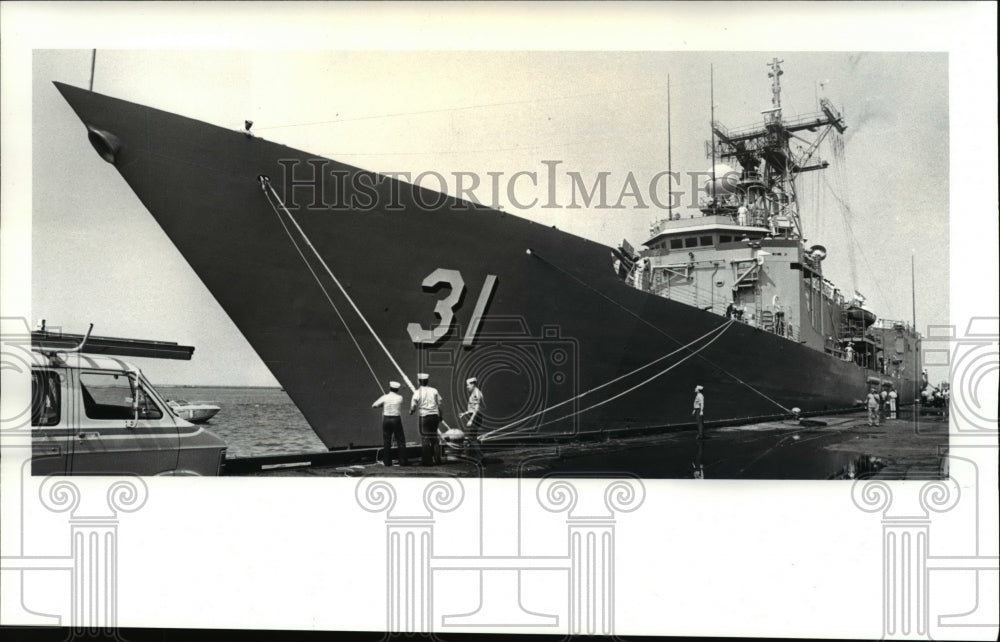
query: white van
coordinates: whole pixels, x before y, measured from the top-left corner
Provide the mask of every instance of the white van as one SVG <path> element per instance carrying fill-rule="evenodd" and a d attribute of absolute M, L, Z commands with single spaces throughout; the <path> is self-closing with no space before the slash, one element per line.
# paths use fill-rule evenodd
<path fill-rule="evenodd" d="M 116 350 L 107 348 L 109 340 L 121 344 L 131 340 L 83 339 L 66 337 L 67 341 L 59 342 L 40 340 L 32 333 L 32 474 L 107 475 L 129 474 L 148 475 L 220 475 L 224 464 L 227 444 L 213 433 L 178 416 L 136 367 L 109 355 Z M 83 346 L 101 351 L 102 355 L 58 350 L 75 339 Z M 144 345 L 154 342 L 137 342 L 125 353 L 140 356 L 163 356 L 144 352 Z"/>

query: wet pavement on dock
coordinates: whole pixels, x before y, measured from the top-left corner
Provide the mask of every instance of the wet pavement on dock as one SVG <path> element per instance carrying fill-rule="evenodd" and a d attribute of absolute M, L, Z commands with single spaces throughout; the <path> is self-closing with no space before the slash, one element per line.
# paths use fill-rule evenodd
<path fill-rule="evenodd" d="M 350 466 L 327 466 L 268 470 L 249 474 L 265 476 L 379 476 L 538 477 L 550 475 L 613 477 L 632 474 L 647 479 L 835 479 L 873 478 L 894 479 L 927 479 L 945 476 L 949 424 L 942 417 L 924 416 L 915 424 L 911 415 L 869 427 L 863 413 L 824 417 L 812 417 L 801 424 L 795 419 L 709 429 L 705 440 L 697 440 L 695 431 L 687 430 L 657 435 L 558 445 L 546 444 L 489 452 L 481 467 L 471 461 L 454 458 L 436 466 L 385 467 L 379 463 Z"/>

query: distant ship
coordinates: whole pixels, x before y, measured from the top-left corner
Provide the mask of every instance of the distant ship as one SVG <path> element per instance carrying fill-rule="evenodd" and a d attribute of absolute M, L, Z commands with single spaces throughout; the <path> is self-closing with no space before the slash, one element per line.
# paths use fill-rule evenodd
<path fill-rule="evenodd" d="M 826 168 L 814 155 L 823 137 L 845 131 L 844 119 L 825 98 L 816 114 L 785 120 L 780 103 L 779 60 L 770 62 L 774 103 L 757 126 L 733 132 L 712 120 L 712 170 L 697 217 L 682 218 L 670 209 L 637 251 L 626 242 L 612 248 L 544 225 L 255 137 L 247 131 L 224 128 L 55 82 L 84 124 L 94 149 L 121 174 L 330 449 L 379 444 L 382 438 L 371 405 L 391 378 L 409 383 L 425 371 L 445 399 L 444 420 L 454 423 L 464 406 L 466 378 L 476 376 L 485 394 L 485 431 L 497 441 L 691 426 L 694 386 L 705 387 L 707 423 L 731 423 L 857 407 L 871 386 L 895 388 L 903 404 L 912 402 L 920 368 L 920 337 L 907 322 L 878 320 L 857 298 L 847 299 L 823 275 L 824 247 L 804 244 L 794 181 L 799 174 Z M 808 136 L 815 144 L 793 151 L 790 141 Z M 415 421 L 403 422 L 414 435 Z"/>

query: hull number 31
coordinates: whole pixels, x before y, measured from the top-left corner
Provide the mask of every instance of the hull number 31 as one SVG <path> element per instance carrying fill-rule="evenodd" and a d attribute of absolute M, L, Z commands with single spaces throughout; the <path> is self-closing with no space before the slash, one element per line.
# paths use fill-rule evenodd
<path fill-rule="evenodd" d="M 434 312 L 439 320 L 437 325 L 429 330 L 417 323 L 408 323 L 407 329 L 412 341 L 418 345 L 435 345 L 447 337 L 454 323 L 455 310 L 461 306 L 465 293 L 465 282 L 459 270 L 437 268 L 423 280 L 422 286 L 425 291 L 436 291 L 445 286 L 450 287 L 450 293 L 444 298 L 438 300 Z M 463 346 L 471 347 L 481 324 L 487 306 L 493 294 L 498 278 L 491 274 L 486 277 L 471 318 L 466 334 L 462 341 Z"/>

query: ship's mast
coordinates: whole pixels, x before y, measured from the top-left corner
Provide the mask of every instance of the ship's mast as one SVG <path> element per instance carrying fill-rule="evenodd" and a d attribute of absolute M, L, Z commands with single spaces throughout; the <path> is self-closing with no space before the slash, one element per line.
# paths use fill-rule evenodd
<path fill-rule="evenodd" d="M 813 158 L 820 144 L 831 130 L 845 131 L 846 127 L 841 116 L 827 99 L 820 99 L 820 112 L 785 120 L 782 113 L 780 76 L 782 60 L 775 57 L 767 64 L 771 81 L 772 107 L 763 111 L 764 124 L 734 131 L 729 130 L 714 121 L 714 100 L 711 144 L 714 182 L 714 167 L 717 162 L 738 164 L 742 170 L 738 193 L 734 203 L 728 202 L 721 208 L 716 202 L 702 212 L 713 215 L 718 210 L 735 215 L 740 208 L 746 208 L 752 225 L 767 227 L 780 236 L 799 239 L 803 236 L 797 201 L 795 179 L 803 172 L 825 169 L 829 163 Z M 806 144 L 793 152 L 791 138 Z"/>
<path fill-rule="evenodd" d="M 916 303 L 915 286 L 915 251 L 911 253 L 911 295 L 913 332 L 915 337 L 914 358 L 914 363 L 916 368 L 920 369 L 922 365 L 922 361 L 920 352 L 919 333 L 917 329 Z M 916 375 L 913 379 L 916 380 Z"/>
<path fill-rule="evenodd" d="M 798 216 L 798 212 L 790 205 L 797 200 L 794 180 L 788 170 L 788 164 L 784 163 L 781 168 L 782 177 L 779 186 L 780 191 L 776 195 L 778 201 L 774 210 L 776 216 L 788 212 L 795 225 L 795 232 L 800 239 L 803 235 L 801 221 Z M 772 108 L 770 114 L 771 122 L 779 129 L 783 123 L 781 104 L 781 95 L 780 76 L 784 73 L 780 66 L 784 61 L 773 57 L 771 62 L 765 63 L 770 69 L 767 76 L 772 79 L 771 87 L 772 95 Z M 786 140 L 785 148 L 789 147 Z"/>
<path fill-rule="evenodd" d="M 710 120 L 712 160 L 711 172 L 712 172 L 711 192 L 710 194 L 712 215 L 714 215 L 717 209 L 717 196 L 716 192 L 718 187 L 716 181 L 716 173 L 715 169 L 716 163 L 715 119 L 714 116 L 714 63 L 710 67 Z"/>
<path fill-rule="evenodd" d="M 668 73 L 667 82 L 667 115 L 668 159 L 668 187 L 673 179 L 672 168 L 672 154 L 671 131 L 671 105 L 670 82 L 670 77 Z M 673 192 L 668 188 L 668 220 L 672 220 L 672 198 Z"/>
<path fill-rule="evenodd" d="M 911 291 L 912 313 L 912 319 L 914 332 L 916 332 L 917 327 L 916 322 L 916 313 L 915 290 L 915 253 L 911 253 Z"/>
<path fill-rule="evenodd" d="M 766 65 L 772 68 L 768 75 L 772 80 L 772 105 L 780 118 L 780 111 L 781 107 L 780 100 L 780 77 L 783 73 L 779 65 L 785 61 L 774 58 Z"/>

